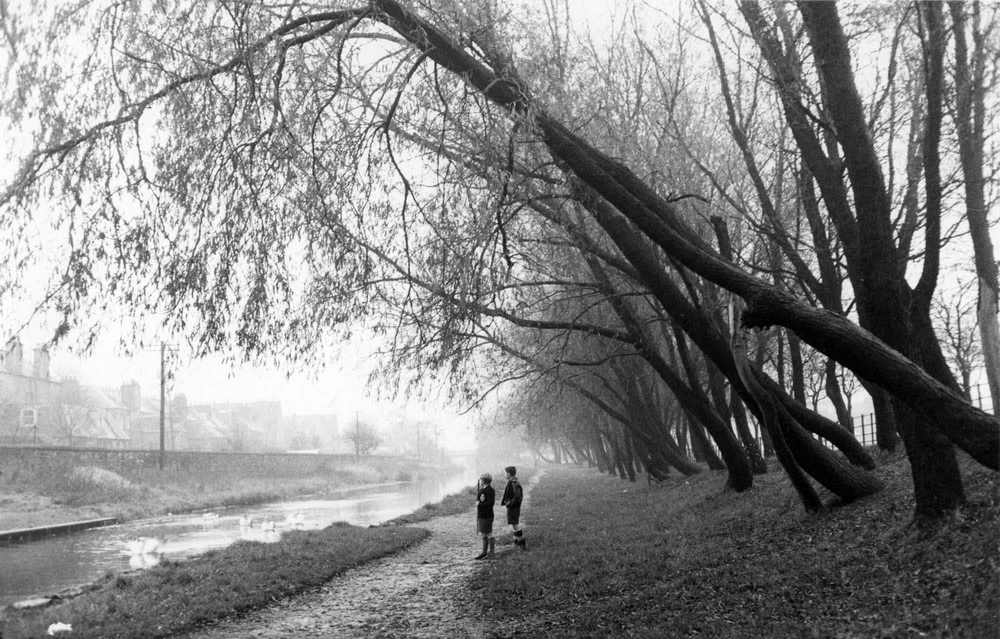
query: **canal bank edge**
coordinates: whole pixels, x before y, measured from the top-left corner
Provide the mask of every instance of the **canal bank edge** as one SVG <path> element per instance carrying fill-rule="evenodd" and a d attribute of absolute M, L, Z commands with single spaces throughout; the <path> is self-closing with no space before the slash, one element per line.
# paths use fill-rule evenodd
<path fill-rule="evenodd" d="M 107 517 L 34 527 L 0 531 L 0 545 L 32 540 L 99 527 L 113 525 L 121 522 L 116 517 Z"/>

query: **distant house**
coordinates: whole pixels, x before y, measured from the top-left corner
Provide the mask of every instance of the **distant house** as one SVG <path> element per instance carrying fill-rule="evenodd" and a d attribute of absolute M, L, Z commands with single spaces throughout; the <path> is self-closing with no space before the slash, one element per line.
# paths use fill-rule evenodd
<path fill-rule="evenodd" d="M 130 427 L 130 417 L 127 408 L 115 397 L 114 392 L 86 386 L 81 386 L 74 381 L 64 382 L 64 388 L 76 387 L 75 391 L 76 397 L 70 398 L 62 403 L 63 419 L 63 437 L 60 443 L 70 446 L 104 448 L 131 448 Z"/>
<path fill-rule="evenodd" d="M 25 365 L 22 344 L 14 337 L 4 347 L 0 364 L 0 443 L 19 445 L 53 445 L 110 448 L 126 448 L 129 444 L 128 412 L 113 395 L 94 388 L 82 386 L 73 380 L 55 381 L 50 378 L 49 350 L 43 346 L 34 349 L 31 369 Z"/>
<path fill-rule="evenodd" d="M 189 406 L 188 410 L 202 425 L 215 431 L 223 427 L 229 435 L 226 450 L 256 452 L 282 450 L 281 432 L 282 414 L 280 402 L 274 401 L 239 403 L 217 403 Z"/>
<path fill-rule="evenodd" d="M 60 410 L 61 384 L 49 379 L 47 359 L 42 362 L 44 369 L 36 365 L 32 371 L 25 370 L 22 344 L 19 339 L 13 338 L 8 341 L 0 355 L 0 428 L 0 441 L 7 443 L 37 443 L 55 435 L 61 424 Z"/>
<path fill-rule="evenodd" d="M 196 408 L 190 408 L 181 424 L 188 446 L 191 450 L 210 451 L 233 451 L 236 445 L 235 434 L 232 428 L 219 418 L 209 413 Z"/>

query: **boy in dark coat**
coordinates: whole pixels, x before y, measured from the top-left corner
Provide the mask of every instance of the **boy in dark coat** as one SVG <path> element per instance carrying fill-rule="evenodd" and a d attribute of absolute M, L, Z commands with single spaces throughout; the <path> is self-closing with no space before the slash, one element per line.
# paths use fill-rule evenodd
<path fill-rule="evenodd" d="M 512 466 L 505 467 L 507 483 L 502 499 L 501 505 L 507 507 L 507 521 L 513 532 L 515 545 L 520 546 L 522 550 L 526 550 L 526 543 L 523 534 L 523 529 L 519 522 L 520 516 L 520 511 L 523 495 L 523 490 L 516 477 L 516 467 Z"/>
<path fill-rule="evenodd" d="M 492 479 L 490 473 L 484 473 L 480 478 L 477 489 L 477 532 L 482 538 L 482 553 L 474 558 L 480 560 L 494 554 L 495 541 L 492 532 L 494 516 L 493 510 L 495 502 L 495 491 L 491 485 Z"/>

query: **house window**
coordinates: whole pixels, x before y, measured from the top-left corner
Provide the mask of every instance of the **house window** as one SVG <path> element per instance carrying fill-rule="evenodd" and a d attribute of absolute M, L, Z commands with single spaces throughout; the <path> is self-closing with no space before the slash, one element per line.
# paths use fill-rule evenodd
<path fill-rule="evenodd" d="M 23 408 L 20 413 L 20 423 L 21 427 L 33 427 L 37 425 L 37 409 L 33 408 Z"/>

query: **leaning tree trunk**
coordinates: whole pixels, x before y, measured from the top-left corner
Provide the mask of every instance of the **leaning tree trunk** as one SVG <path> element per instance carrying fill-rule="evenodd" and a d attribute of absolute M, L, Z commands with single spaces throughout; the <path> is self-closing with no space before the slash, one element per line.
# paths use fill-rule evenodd
<path fill-rule="evenodd" d="M 845 428 L 853 431 L 852 417 L 843 396 L 836 372 L 836 363 L 828 357 L 825 361 L 824 380 L 824 384 L 827 396 L 833 405 L 837 416 L 838 422 Z"/>
<path fill-rule="evenodd" d="M 736 393 L 731 393 L 730 402 L 733 419 L 737 427 L 737 431 L 749 457 L 754 474 L 762 474 L 767 473 L 767 465 L 761 450 L 761 446 L 751 432 L 745 407 L 742 401 Z"/>
<path fill-rule="evenodd" d="M 668 275 L 663 270 L 663 266 L 648 243 L 640 237 L 626 220 L 603 201 L 590 197 L 585 189 L 581 189 L 577 197 L 584 200 L 597 221 L 615 243 L 628 261 L 637 269 L 662 307 L 730 381 L 746 402 L 755 409 L 755 413 L 769 434 L 779 459 L 789 473 L 801 472 L 790 451 L 778 450 L 779 445 L 786 447 L 780 429 L 781 422 L 776 418 L 769 421 L 774 425 L 768 425 L 767 416 L 759 411 L 768 411 L 771 404 L 777 402 L 773 397 L 767 401 L 750 396 L 738 368 L 740 361 L 722 338 L 712 320 L 688 301 Z M 843 431 L 844 436 L 850 437 L 848 432 L 831 423 L 834 428 Z M 804 497 L 806 508 L 812 508 L 811 502 Z M 788 465 L 788 460 L 795 463 L 794 467 Z M 749 362 L 742 361 L 749 368 Z"/>
<path fill-rule="evenodd" d="M 891 395 L 878 386 L 863 379 L 859 379 L 862 385 L 872 399 L 875 424 L 876 445 L 882 450 L 889 452 L 895 451 L 899 443 L 899 428 Z"/>
<path fill-rule="evenodd" d="M 702 424 L 688 413 L 685 413 L 686 421 L 689 435 L 691 439 L 694 456 L 697 461 L 705 463 L 712 470 L 723 470 L 727 467 L 713 448 Z"/>
<path fill-rule="evenodd" d="M 747 456 L 727 424 L 720 418 L 708 399 L 697 385 L 698 381 L 683 338 L 679 331 L 675 331 L 678 358 L 687 372 L 690 384 L 685 383 L 667 362 L 651 337 L 623 297 L 618 295 L 605 271 L 593 257 L 585 254 L 591 272 L 608 294 L 607 300 L 640 349 L 640 353 L 678 400 L 688 419 L 688 431 L 697 460 L 706 462 L 712 470 L 729 469 L 729 485 L 737 491 L 742 491 L 751 487 L 753 474 Z M 706 430 L 718 447 L 723 459 L 711 446 L 706 435 Z"/>
<path fill-rule="evenodd" d="M 720 412 L 727 421 L 731 418 L 736 427 L 736 431 L 749 461 L 753 475 L 766 473 L 767 468 L 756 441 L 751 434 L 744 406 L 736 393 L 727 398 L 724 383 L 724 377 L 711 362 L 706 362 L 709 369 L 709 383 L 714 404 L 720 407 Z M 725 407 L 725 413 L 722 413 L 721 407 Z"/>
<path fill-rule="evenodd" d="M 627 411 L 629 419 L 626 424 L 634 443 L 633 449 L 640 450 L 648 461 L 648 468 L 656 471 L 655 475 L 657 479 L 664 479 L 668 474 L 671 466 L 682 473 L 689 476 L 700 472 L 701 468 L 692 462 L 678 447 L 667 426 L 661 423 L 659 416 L 662 411 L 652 414 L 650 409 L 658 403 L 636 380 L 621 375 L 626 385 Z"/>
<path fill-rule="evenodd" d="M 807 431 L 822 437 L 838 448 L 852 464 L 870 470 L 875 469 L 875 463 L 873 459 L 851 432 L 838 424 L 811 410 L 788 395 L 779 385 L 758 369 L 751 369 L 752 373 L 756 375 L 758 382 L 764 389 L 768 390 L 798 424 Z"/>
<path fill-rule="evenodd" d="M 689 444 L 689 439 L 685 419 L 676 416 L 672 421 L 676 434 L 677 432 L 676 438 L 679 450 L 686 455 L 690 452 L 693 453 Z"/>
<path fill-rule="evenodd" d="M 789 351 L 789 358 L 791 365 L 791 376 L 792 396 L 799 402 L 804 405 L 807 403 L 805 391 L 804 371 L 800 341 L 794 333 L 789 331 L 787 335 Z"/>

